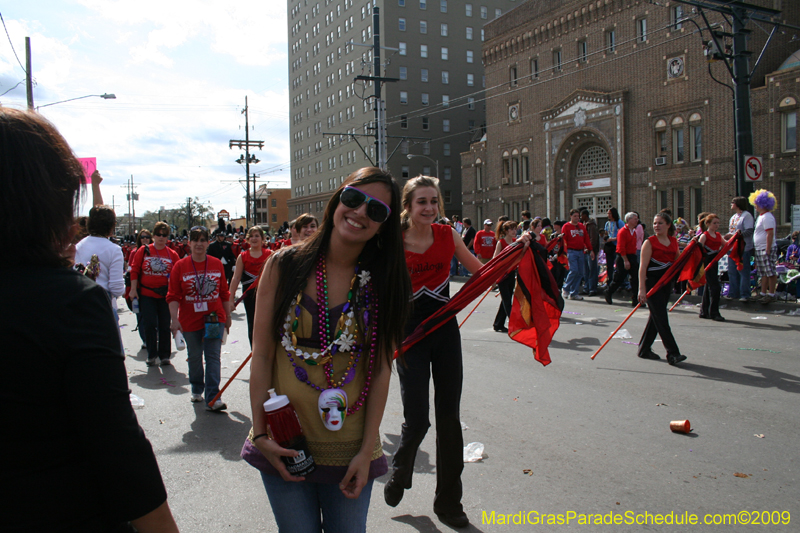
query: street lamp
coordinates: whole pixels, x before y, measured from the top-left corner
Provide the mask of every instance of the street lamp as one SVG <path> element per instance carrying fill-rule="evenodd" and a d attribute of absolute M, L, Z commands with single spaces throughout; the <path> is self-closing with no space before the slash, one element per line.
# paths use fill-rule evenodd
<path fill-rule="evenodd" d="M 438 160 L 435 160 L 429 157 L 424 155 L 420 155 L 408 154 L 407 159 L 417 158 L 421 157 L 427 159 L 435 164 L 436 168 L 436 176 L 435 176 L 438 180 L 439 169 L 439 165 Z"/>
<path fill-rule="evenodd" d="M 35 107 L 37 111 L 41 108 L 67 102 L 86 98 L 93 97 L 99 97 L 107 100 L 110 99 L 116 99 L 115 94 L 111 93 L 105 93 L 101 95 L 88 95 L 50 103 Z"/>

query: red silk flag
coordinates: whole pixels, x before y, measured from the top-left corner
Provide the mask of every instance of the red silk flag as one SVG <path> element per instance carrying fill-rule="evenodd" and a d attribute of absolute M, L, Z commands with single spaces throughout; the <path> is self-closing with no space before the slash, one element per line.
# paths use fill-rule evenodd
<path fill-rule="evenodd" d="M 405 351 L 421 340 L 430 333 L 442 326 L 483 293 L 491 286 L 517 267 L 524 249 L 522 241 L 518 240 L 505 248 L 500 254 L 481 267 L 451 299 L 448 303 L 434 313 L 421 323 L 417 327 L 402 343 L 401 350 Z M 400 350 L 395 352 L 394 357 L 398 357 Z M 532 247 L 541 245 L 532 243 Z M 539 250 L 543 250 L 540 246 Z"/>
<path fill-rule="evenodd" d="M 549 355 L 548 346 L 560 324 L 560 319 L 564 306 L 564 302 L 553 276 L 548 267 L 549 261 L 545 261 L 536 249 L 524 255 L 517 270 L 517 279 L 509 322 L 509 337 L 532 348 L 535 359 L 545 366 L 551 362 Z"/>
<path fill-rule="evenodd" d="M 703 264 L 703 251 L 694 239 L 683 253 L 687 256 L 684 264 L 681 270 L 678 281 L 688 281 L 691 288 L 695 289 L 706 284 L 705 271 Z"/>
<path fill-rule="evenodd" d="M 742 257 L 744 253 L 745 244 L 743 236 L 740 231 L 737 231 L 732 239 L 736 241 L 731 247 L 729 254 L 729 259 L 734 261 L 737 270 L 743 270 L 744 266 Z M 730 269 L 730 263 L 728 268 Z"/>

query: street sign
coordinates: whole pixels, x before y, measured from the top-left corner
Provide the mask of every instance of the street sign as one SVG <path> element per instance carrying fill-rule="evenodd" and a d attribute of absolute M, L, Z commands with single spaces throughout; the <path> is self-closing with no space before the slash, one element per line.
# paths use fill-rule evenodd
<path fill-rule="evenodd" d="M 745 158 L 745 174 L 747 182 L 758 182 L 763 180 L 763 159 L 757 156 L 747 155 Z"/>
<path fill-rule="evenodd" d="M 791 205 L 792 212 L 791 210 L 792 220 L 792 232 L 796 231 L 800 231 L 800 205 Z"/>

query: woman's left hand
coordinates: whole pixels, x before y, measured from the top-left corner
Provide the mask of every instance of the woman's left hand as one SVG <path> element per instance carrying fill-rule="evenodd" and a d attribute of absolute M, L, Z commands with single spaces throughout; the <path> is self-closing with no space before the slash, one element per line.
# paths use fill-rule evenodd
<path fill-rule="evenodd" d="M 532 240 L 532 237 L 530 232 L 526 232 L 522 234 L 518 240 L 522 240 L 524 244 L 524 247 L 527 248 L 529 247 Z"/>
<path fill-rule="evenodd" d="M 230 330 L 232 323 L 231 313 L 228 313 L 226 316 L 225 327 L 229 334 Z"/>
<path fill-rule="evenodd" d="M 364 486 L 367 484 L 370 464 L 370 455 L 362 452 L 353 457 L 346 473 L 339 485 L 340 489 L 346 498 L 354 499 L 358 498 Z"/>

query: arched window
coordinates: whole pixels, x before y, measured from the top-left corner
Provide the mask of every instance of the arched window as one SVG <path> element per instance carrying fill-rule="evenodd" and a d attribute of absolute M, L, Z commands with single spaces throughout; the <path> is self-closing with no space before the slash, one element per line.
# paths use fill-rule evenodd
<path fill-rule="evenodd" d="M 528 148 L 523 148 L 521 152 L 520 165 L 520 169 L 523 183 L 529 183 L 530 181 L 529 153 Z"/>
<path fill-rule="evenodd" d="M 512 152 L 511 167 L 512 179 L 514 184 L 520 184 L 519 154 L 519 150 L 513 148 Z"/>
<path fill-rule="evenodd" d="M 682 117 L 678 116 L 671 121 L 672 131 L 673 153 L 672 163 L 676 164 L 685 162 L 684 131 L 684 121 Z"/>
<path fill-rule="evenodd" d="M 483 188 L 483 163 L 481 159 L 477 158 L 475 162 L 476 189 L 479 190 Z"/>
<path fill-rule="evenodd" d="M 504 151 L 502 155 L 502 183 L 507 185 L 510 181 L 511 169 L 510 154 L 508 151 Z"/>
<path fill-rule="evenodd" d="M 698 162 L 702 160 L 702 143 L 703 135 L 702 116 L 698 113 L 692 113 L 689 118 L 689 136 L 690 160 L 693 162 Z"/>
<path fill-rule="evenodd" d="M 595 177 L 605 175 L 610 175 L 611 171 L 611 162 L 607 151 L 602 146 L 594 145 L 585 150 L 578 161 L 576 172 L 576 176 L 579 178 Z"/>
<path fill-rule="evenodd" d="M 781 119 L 781 152 L 797 152 L 797 100 L 793 97 L 789 96 L 783 98 L 780 103 Z"/>

